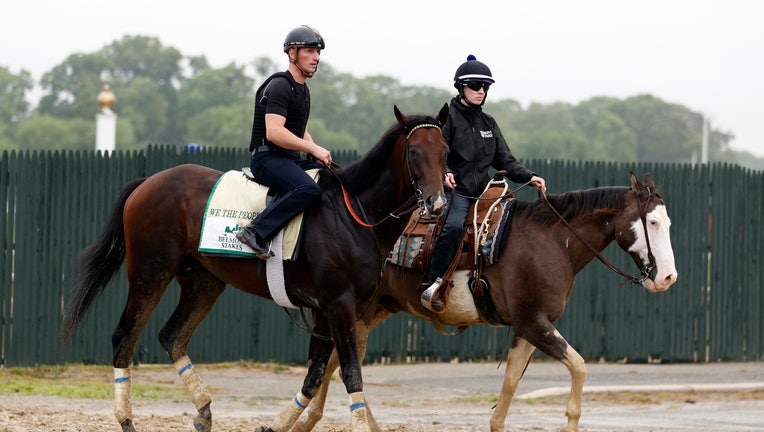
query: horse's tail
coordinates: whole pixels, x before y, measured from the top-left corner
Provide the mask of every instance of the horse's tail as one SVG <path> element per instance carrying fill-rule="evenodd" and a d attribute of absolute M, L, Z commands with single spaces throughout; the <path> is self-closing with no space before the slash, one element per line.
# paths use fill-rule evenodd
<path fill-rule="evenodd" d="M 97 240 L 82 251 L 77 282 L 78 288 L 70 300 L 64 312 L 60 333 L 60 339 L 63 344 L 67 343 L 70 338 L 82 322 L 88 310 L 120 268 L 125 258 L 126 253 L 123 220 L 123 211 L 128 197 L 147 179 L 141 178 L 131 182 L 122 190 L 102 232 Z"/>

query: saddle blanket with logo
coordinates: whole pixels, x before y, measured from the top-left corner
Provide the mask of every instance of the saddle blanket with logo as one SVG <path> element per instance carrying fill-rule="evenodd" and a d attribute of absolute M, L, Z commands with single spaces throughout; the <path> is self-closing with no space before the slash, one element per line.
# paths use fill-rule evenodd
<path fill-rule="evenodd" d="M 208 199 L 204 214 L 198 250 L 203 253 L 220 255 L 246 257 L 256 257 L 254 251 L 236 238 L 236 233 L 249 223 L 266 208 L 268 187 L 259 184 L 249 178 L 241 171 L 232 170 L 223 174 L 217 182 Z M 290 222 L 283 230 L 282 256 L 284 260 L 292 260 L 296 259 L 297 248 L 303 214 L 301 213 Z M 313 178 L 317 180 L 319 169 L 306 171 Z"/>

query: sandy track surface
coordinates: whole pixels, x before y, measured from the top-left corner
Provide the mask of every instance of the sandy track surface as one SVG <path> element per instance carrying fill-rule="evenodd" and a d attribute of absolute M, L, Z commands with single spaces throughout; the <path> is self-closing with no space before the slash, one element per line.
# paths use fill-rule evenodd
<path fill-rule="evenodd" d="M 764 362 L 699 365 L 589 365 L 581 427 L 581 431 L 673 431 L 677 430 L 764 431 Z M 372 410 L 384 432 L 486 431 L 503 375 L 503 363 L 364 366 L 365 394 Z M 253 431 L 255 427 L 268 424 L 300 388 L 305 371 L 303 367 L 283 368 L 268 367 L 196 365 L 213 394 L 213 424 L 216 431 Z M 41 431 L 83 432 L 120 430 L 114 418 L 112 400 L 67 399 L 55 397 L 0 395 L 0 432 Z M 559 363 L 534 361 L 529 367 L 511 407 L 507 423 L 507 431 L 556 431 L 565 425 L 565 395 L 569 381 L 567 372 Z M 134 422 L 138 431 L 193 431 L 194 406 L 187 400 L 133 401 Z M 347 395 L 336 376 L 331 385 L 324 417 L 315 428 L 315 432 L 350 432 Z M 132 382 L 183 387 L 170 365 L 141 365 L 133 369 Z M 102 379 L 109 383 L 113 377 L 106 371 Z"/>

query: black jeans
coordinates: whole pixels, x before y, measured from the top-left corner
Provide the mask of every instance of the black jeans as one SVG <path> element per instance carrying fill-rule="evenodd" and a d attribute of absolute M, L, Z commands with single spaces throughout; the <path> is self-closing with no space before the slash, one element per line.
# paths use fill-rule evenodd
<path fill-rule="evenodd" d="M 311 204 L 320 199 L 321 190 L 317 183 L 304 171 L 321 167 L 317 162 L 310 160 L 297 159 L 278 151 L 266 151 L 257 153 L 252 156 L 250 168 L 256 181 L 261 184 L 267 186 L 279 194 L 278 198 L 274 201 L 259 215 L 254 220 L 255 230 L 260 237 L 267 241 L 272 240 L 284 226 Z"/>
<path fill-rule="evenodd" d="M 464 225 L 472 200 L 452 193 L 447 217 L 440 235 L 433 249 L 433 255 L 430 262 L 428 273 L 428 281 L 432 282 L 437 278 L 443 276 L 454 258 L 459 248 Z"/>

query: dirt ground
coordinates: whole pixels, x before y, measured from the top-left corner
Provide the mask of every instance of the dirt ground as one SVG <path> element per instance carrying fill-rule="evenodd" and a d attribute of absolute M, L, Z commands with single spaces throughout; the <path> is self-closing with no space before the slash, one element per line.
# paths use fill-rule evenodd
<path fill-rule="evenodd" d="M 581 431 L 764 430 L 764 414 L 764 364 L 754 363 L 735 366 L 723 375 L 715 369 L 702 369 L 673 380 L 661 370 L 650 369 L 648 365 L 612 365 L 612 370 L 589 366 L 592 393 L 585 389 Z M 384 432 L 486 431 L 501 383 L 504 365 L 490 364 L 393 365 L 364 367 L 365 391 L 368 403 Z M 212 394 L 213 431 L 253 431 L 257 426 L 269 424 L 300 388 L 306 369 L 299 367 L 196 365 Z M 69 399 L 47 396 L 0 395 L 0 432 L 42 431 L 71 432 L 119 431 L 113 412 L 112 400 L 99 399 Z M 558 364 L 530 365 L 510 409 L 506 431 L 556 431 L 565 425 L 565 395 L 569 381 L 566 370 Z M 193 431 L 194 408 L 189 400 L 175 396 L 154 401 L 133 400 L 134 423 L 138 431 Z M 336 377 L 331 384 L 324 417 L 315 428 L 315 432 L 350 432 L 347 395 Z M 182 383 L 170 365 L 142 365 L 132 368 L 132 382 L 177 387 L 182 397 Z M 641 388 L 653 374 L 663 384 L 675 382 L 679 388 Z M 705 389 L 686 383 L 693 380 L 737 385 Z M 730 428 L 714 425 L 713 409 L 728 413 L 736 418 L 717 420 Z M 635 391 L 625 391 L 625 387 L 605 388 L 608 382 L 619 385 L 633 383 Z M 111 383 L 111 373 L 105 370 L 100 378 Z M 680 420 L 688 415 L 697 419 L 696 423 Z M 61 379 L 78 380 L 75 375 Z M 712 420 L 703 419 L 703 415 L 712 415 Z M 644 421 L 652 416 L 656 422 Z M 748 421 L 749 410 L 754 419 Z"/>

